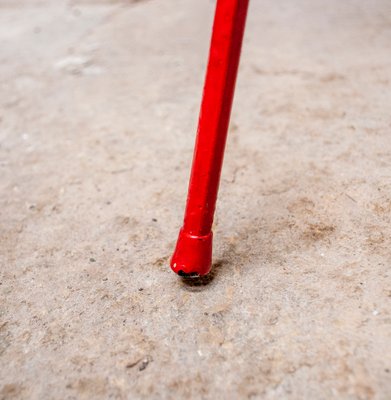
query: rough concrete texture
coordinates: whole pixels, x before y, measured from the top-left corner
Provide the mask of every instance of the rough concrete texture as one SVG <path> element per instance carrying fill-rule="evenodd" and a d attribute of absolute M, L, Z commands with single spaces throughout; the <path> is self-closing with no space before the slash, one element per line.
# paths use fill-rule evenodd
<path fill-rule="evenodd" d="M 389 0 L 252 0 L 224 167 L 215 226 L 215 268 L 210 278 L 186 283 L 169 271 L 168 262 L 181 224 L 214 7 L 212 0 L 101 1 L 97 0 L 0 0 L 0 214 L 1 249 L 0 399 L 10 399 L 391 399 L 390 265 L 391 261 L 391 4 Z"/>

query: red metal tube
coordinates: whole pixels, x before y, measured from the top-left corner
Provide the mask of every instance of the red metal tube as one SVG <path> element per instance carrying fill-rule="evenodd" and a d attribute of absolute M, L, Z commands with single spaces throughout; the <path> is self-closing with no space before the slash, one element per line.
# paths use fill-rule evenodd
<path fill-rule="evenodd" d="M 180 231 L 175 251 L 171 260 L 171 268 L 180 275 L 205 275 L 210 271 L 212 255 L 212 227 L 228 128 L 245 24 L 249 0 L 217 0 L 210 50 L 195 146 L 183 227 Z"/>

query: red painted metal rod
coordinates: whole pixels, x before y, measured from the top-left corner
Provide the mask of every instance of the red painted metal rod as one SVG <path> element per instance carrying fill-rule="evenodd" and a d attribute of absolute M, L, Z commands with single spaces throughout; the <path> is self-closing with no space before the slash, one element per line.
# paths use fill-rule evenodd
<path fill-rule="evenodd" d="M 224 153 L 224 152 L 238 67 L 249 0 L 217 0 L 209 57 L 194 153 L 183 227 L 180 231 L 175 251 L 171 260 L 171 268 L 177 273 L 184 276 L 205 275 L 210 271 L 212 258 L 212 227 Z"/>

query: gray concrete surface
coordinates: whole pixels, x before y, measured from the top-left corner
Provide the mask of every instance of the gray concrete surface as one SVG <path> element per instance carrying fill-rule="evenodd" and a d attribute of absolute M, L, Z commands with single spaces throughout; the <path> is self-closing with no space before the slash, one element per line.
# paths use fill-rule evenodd
<path fill-rule="evenodd" d="M 212 19 L 214 2 L 201 0 L 100 1 L 96 0 L 0 0 L 0 260 L 1 266 L 0 399 L 391 399 L 390 265 L 391 261 L 391 4 L 389 0 L 299 0 L 252 0 L 221 186 L 215 229 L 215 269 L 207 280 L 186 284 L 169 271 L 168 264 L 182 217 Z"/>

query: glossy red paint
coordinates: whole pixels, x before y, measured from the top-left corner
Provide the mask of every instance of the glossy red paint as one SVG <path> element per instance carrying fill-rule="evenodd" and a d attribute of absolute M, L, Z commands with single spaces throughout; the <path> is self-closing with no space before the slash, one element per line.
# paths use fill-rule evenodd
<path fill-rule="evenodd" d="M 243 36 L 249 0 L 217 0 L 209 57 L 194 153 L 183 227 L 180 231 L 175 251 L 171 260 L 171 268 L 180 275 L 205 275 L 210 271 L 212 256 L 212 226 L 219 184 L 226 140 Z"/>

